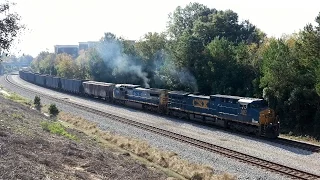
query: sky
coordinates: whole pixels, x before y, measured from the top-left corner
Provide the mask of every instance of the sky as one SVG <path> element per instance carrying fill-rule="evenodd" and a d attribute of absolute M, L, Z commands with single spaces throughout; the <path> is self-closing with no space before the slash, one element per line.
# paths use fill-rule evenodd
<path fill-rule="evenodd" d="M 19 36 L 19 40 L 15 41 L 12 51 L 15 55 L 29 54 L 35 57 L 42 51 L 47 50 L 53 53 L 54 45 L 76 45 L 82 41 L 97 41 L 103 36 L 104 32 L 111 32 L 119 36 L 132 40 L 139 40 L 146 32 L 160 32 L 166 30 L 168 18 L 168 14 L 174 11 L 177 6 L 184 7 L 191 2 L 197 2 L 205 5 L 210 8 L 221 10 L 231 9 L 237 13 L 240 21 L 248 20 L 270 36 L 279 37 L 284 34 L 289 34 L 297 32 L 301 29 L 308 23 L 314 23 L 314 20 L 320 11 L 320 0 L 239 0 L 198 0 L 194 1 L 186 0 L 101 0 L 10 0 L 16 2 L 16 6 L 12 9 L 21 16 L 22 20 L 21 22 L 26 25 L 28 29 Z"/>

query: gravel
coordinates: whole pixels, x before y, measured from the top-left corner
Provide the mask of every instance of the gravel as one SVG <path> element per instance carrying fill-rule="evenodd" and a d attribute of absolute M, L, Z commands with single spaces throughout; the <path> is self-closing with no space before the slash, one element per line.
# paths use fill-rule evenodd
<path fill-rule="evenodd" d="M 247 137 L 241 135 L 223 131 L 219 129 L 205 127 L 197 124 L 194 124 L 167 117 L 162 117 L 127 108 L 106 104 L 99 102 L 88 101 L 82 98 L 64 94 L 38 87 L 21 80 L 16 76 L 13 76 L 14 81 L 21 83 L 31 88 L 36 88 L 42 92 L 53 94 L 58 97 L 64 98 L 68 97 L 72 101 L 77 101 L 112 113 L 116 113 L 122 116 L 130 117 L 132 119 L 152 125 L 167 129 L 187 135 L 235 150 L 266 159 L 303 170 L 315 173 L 319 172 L 320 162 L 318 162 L 319 158 L 319 154 L 312 154 L 311 152 L 300 150 L 295 148 L 287 147 L 269 142 Z M 218 172 L 228 172 L 232 174 L 237 175 L 239 179 L 285 179 L 284 177 L 232 160 L 213 153 L 209 153 L 203 150 L 157 135 L 129 126 L 74 108 L 64 104 L 56 103 L 59 109 L 81 116 L 91 121 L 97 122 L 101 129 L 128 136 L 145 140 L 155 147 L 176 152 L 184 158 L 193 162 L 202 163 L 210 165 Z M 36 94 L 29 94 L 23 91 L 16 89 L 4 82 L 4 78 L 1 76 L 0 81 L 5 87 L 18 93 L 28 98 L 33 99 Z M 41 97 L 43 103 L 51 103 L 51 101 Z"/>

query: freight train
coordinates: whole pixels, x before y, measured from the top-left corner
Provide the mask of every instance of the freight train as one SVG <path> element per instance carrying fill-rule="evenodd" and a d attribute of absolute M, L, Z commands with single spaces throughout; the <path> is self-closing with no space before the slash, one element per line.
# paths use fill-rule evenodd
<path fill-rule="evenodd" d="M 69 79 L 34 73 L 27 71 L 19 71 L 20 78 L 31 83 L 39 85 L 48 88 L 94 98 L 99 98 L 109 102 L 123 105 L 173 116 L 190 120 L 198 121 L 219 126 L 230 129 L 234 129 L 239 131 L 269 138 L 275 138 L 279 136 L 279 121 L 276 117 L 273 109 L 268 108 L 266 101 L 262 99 L 234 96 L 215 94 L 217 95 L 204 96 L 181 91 L 170 91 L 165 89 L 143 88 L 139 85 L 127 84 L 118 84 L 76 79 Z"/>

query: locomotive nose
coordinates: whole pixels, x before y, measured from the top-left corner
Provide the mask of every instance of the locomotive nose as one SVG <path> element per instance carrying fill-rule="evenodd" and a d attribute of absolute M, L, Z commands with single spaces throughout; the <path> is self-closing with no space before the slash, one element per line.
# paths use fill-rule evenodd
<path fill-rule="evenodd" d="M 279 124 L 278 120 L 275 115 L 275 113 L 273 109 L 268 108 L 260 112 L 260 126 L 265 133 L 264 134 L 264 136 L 271 137 L 271 138 L 276 137 L 279 135 Z"/>

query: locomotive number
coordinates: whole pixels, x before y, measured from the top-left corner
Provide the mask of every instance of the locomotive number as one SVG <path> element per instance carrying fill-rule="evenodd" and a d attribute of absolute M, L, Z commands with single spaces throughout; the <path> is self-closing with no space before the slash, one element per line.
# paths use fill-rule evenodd
<path fill-rule="evenodd" d="M 241 109 L 241 115 L 247 115 L 247 110 L 245 109 Z"/>
<path fill-rule="evenodd" d="M 209 101 L 208 100 L 198 99 L 194 99 L 193 102 L 193 106 L 196 107 L 207 109 L 208 109 L 208 103 Z"/>

